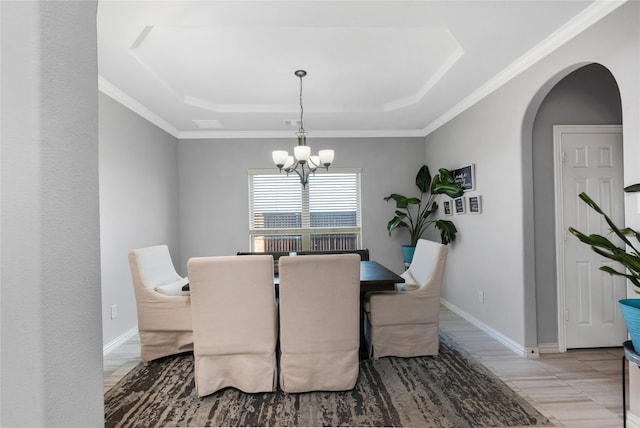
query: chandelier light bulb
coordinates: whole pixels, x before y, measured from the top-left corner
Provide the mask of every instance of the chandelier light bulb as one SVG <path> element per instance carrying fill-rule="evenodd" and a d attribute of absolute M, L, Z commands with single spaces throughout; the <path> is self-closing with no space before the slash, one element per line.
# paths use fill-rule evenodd
<path fill-rule="evenodd" d="M 272 157 L 273 161 L 280 170 L 284 166 L 288 158 L 288 152 L 283 150 L 277 150 L 272 152 Z"/>
<path fill-rule="evenodd" d="M 334 159 L 334 150 L 328 149 L 324 149 L 326 150 L 321 150 L 318 152 L 321 165 L 328 169 L 329 165 L 330 166 Z"/>
<path fill-rule="evenodd" d="M 321 165 L 319 156 L 315 155 L 313 155 L 309 157 L 308 165 L 309 169 L 313 172 Z"/>
<path fill-rule="evenodd" d="M 308 146 L 300 146 L 300 145 L 294 147 L 294 155 L 297 161 L 301 163 L 306 162 L 309 158 L 311 152 L 311 148 Z"/>
<path fill-rule="evenodd" d="M 293 156 L 288 156 L 285 163 L 283 167 L 284 170 L 288 170 L 292 168 L 295 163 L 295 160 Z"/>

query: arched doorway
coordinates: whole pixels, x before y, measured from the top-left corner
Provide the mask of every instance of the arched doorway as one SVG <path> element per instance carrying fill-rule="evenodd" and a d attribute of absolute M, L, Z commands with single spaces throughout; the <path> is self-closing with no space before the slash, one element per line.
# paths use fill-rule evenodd
<path fill-rule="evenodd" d="M 540 352 L 556 352 L 560 351 L 559 340 L 559 328 L 557 283 L 554 182 L 553 126 L 562 124 L 583 125 L 601 125 L 622 124 L 622 117 L 620 95 L 616 81 L 608 69 L 598 64 L 581 64 L 560 73 L 538 92 L 537 101 L 531 103 L 528 113 L 530 122 L 529 135 L 525 135 L 528 129 L 523 128 L 523 141 L 525 145 L 529 142 L 531 159 L 529 189 L 525 189 L 525 197 L 529 199 L 532 209 L 527 223 L 531 238 L 528 254 L 532 256 L 528 266 L 532 279 L 528 281 L 527 287 L 532 287 L 530 296 L 535 298 L 535 326 L 537 346 Z"/>

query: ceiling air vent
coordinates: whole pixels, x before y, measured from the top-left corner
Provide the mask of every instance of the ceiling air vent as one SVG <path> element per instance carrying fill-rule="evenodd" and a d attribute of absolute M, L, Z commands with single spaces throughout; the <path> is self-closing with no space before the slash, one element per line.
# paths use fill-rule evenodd
<path fill-rule="evenodd" d="M 219 129 L 223 128 L 223 126 L 219 120 L 193 120 L 193 121 L 199 128 L 204 129 Z"/>

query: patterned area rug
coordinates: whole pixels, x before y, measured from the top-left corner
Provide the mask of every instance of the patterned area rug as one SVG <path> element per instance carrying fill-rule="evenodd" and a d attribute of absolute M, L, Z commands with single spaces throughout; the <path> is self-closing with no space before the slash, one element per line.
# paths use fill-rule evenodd
<path fill-rule="evenodd" d="M 553 426 L 548 420 L 483 366 L 475 362 L 447 336 L 441 333 L 440 355 L 436 357 L 400 358 L 385 358 L 361 362 L 360 374 L 356 387 L 350 392 L 317 392 L 298 394 L 286 394 L 281 391 L 270 393 L 246 394 L 232 388 L 227 388 L 204 398 L 197 398 L 193 376 L 193 355 L 189 353 L 157 360 L 146 365 L 140 364 L 105 394 L 105 427 L 266 426 L 393 426 L 465 428 L 472 427 Z"/>

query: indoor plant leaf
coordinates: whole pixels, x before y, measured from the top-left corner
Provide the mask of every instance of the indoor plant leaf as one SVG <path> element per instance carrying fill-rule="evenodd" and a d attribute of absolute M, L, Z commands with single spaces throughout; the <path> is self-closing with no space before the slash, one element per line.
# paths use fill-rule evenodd
<path fill-rule="evenodd" d="M 459 185 L 455 184 L 448 184 L 439 183 L 434 186 L 433 194 L 444 194 L 448 196 L 453 199 L 460 197 L 465 192 Z"/>
<path fill-rule="evenodd" d="M 455 241 L 456 237 L 457 230 L 453 222 L 448 220 L 437 220 L 435 223 L 435 227 L 440 231 L 441 239 L 442 243 L 446 245 L 451 242 Z"/>
<path fill-rule="evenodd" d="M 439 174 L 434 177 L 431 188 L 431 193 L 436 194 L 444 194 L 452 198 L 456 198 L 462 196 L 464 190 L 455 181 L 453 175 L 449 170 L 443 168 L 439 170 Z"/>
<path fill-rule="evenodd" d="M 408 204 L 408 198 L 402 195 L 396 194 L 394 193 L 384 198 L 387 202 L 389 199 L 393 199 L 396 203 L 396 208 L 406 208 Z"/>
<path fill-rule="evenodd" d="M 600 235 L 594 234 L 589 235 L 585 235 L 570 226 L 569 231 L 574 235 L 582 242 L 592 246 L 608 248 L 617 248 L 617 246 L 615 245 L 606 238 Z"/>
<path fill-rule="evenodd" d="M 638 232 L 630 228 L 623 228 L 625 229 L 621 229 L 621 232 L 626 235 L 631 235 L 629 236 L 635 237 L 636 240 L 640 242 L 640 232 Z"/>
<path fill-rule="evenodd" d="M 423 165 L 416 176 L 416 185 L 422 194 L 426 193 L 430 189 L 431 185 L 432 178 L 429 170 L 427 166 Z"/>
<path fill-rule="evenodd" d="M 438 174 L 442 183 L 451 184 L 455 184 L 455 179 L 452 172 L 449 170 L 444 168 L 440 168 L 438 172 Z"/>
<path fill-rule="evenodd" d="M 612 268 L 608 266 L 601 266 L 599 269 L 612 275 L 615 275 L 624 277 L 630 280 L 636 287 L 640 287 L 640 281 L 637 276 L 632 275 L 617 271 Z"/>
<path fill-rule="evenodd" d="M 626 244 L 633 248 L 637 252 L 636 248 L 633 245 L 628 239 L 613 222 L 589 196 L 584 192 L 579 193 L 579 197 L 598 213 L 601 214 L 613 232 Z"/>
<path fill-rule="evenodd" d="M 409 204 L 417 205 L 420 204 L 421 200 L 415 197 L 409 198 L 405 196 L 397 194 L 392 194 L 387 197 L 383 198 L 386 200 L 393 199 L 396 203 L 396 208 L 407 208 Z"/>
<path fill-rule="evenodd" d="M 403 218 L 397 216 L 390 220 L 387 225 L 387 229 L 390 233 L 395 229 L 399 227 L 408 228 L 409 226 L 404 220 Z"/>

